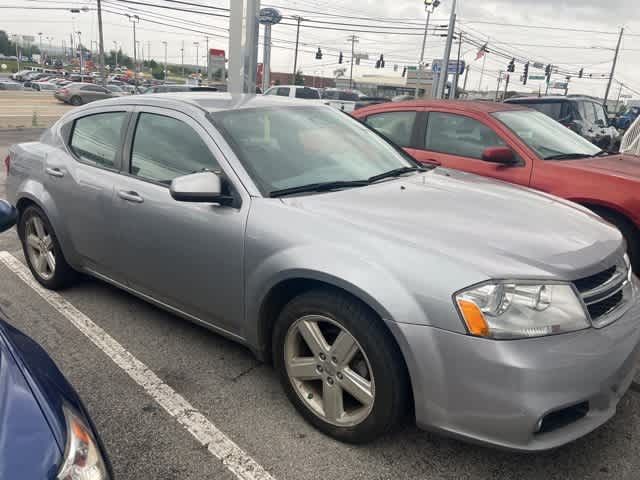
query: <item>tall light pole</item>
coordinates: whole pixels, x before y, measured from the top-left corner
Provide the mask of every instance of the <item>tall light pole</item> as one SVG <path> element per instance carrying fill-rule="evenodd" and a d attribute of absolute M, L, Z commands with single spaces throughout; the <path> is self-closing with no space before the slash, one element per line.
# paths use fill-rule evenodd
<path fill-rule="evenodd" d="M 296 40 L 294 58 L 294 62 L 292 78 L 292 84 L 295 84 L 295 80 L 297 71 L 297 67 L 298 53 L 299 43 L 300 27 L 303 20 L 302 16 L 294 16 L 293 19 L 295 19 L 297 22 Z"/>
<path fill-rule="evenodd" d="M 607 85 L 604 100 L 605 109 L 607 103 L 612 83 L 614 77 L 621 43 L 624 32 L 624 28 L 621 28 L 615 52 L 612 66 L 609 78 Z"/>
<path fill-rule="evenodd" d="M 194 47 L 195 45 L 196 51 L 196 73 L 198 73 L 199 69 L 199 42 L 193 42 Z"/>
<path fill-rule="evenodd" d="M 439 87 L 437 93 L 437 98 L 444 98 L 444 93 L 446 89 L 448 78 L 448 73 L 449 63 L 453 40 L 456 17 L 456 0 L 453 0 L 451 11 L 447 40 L 444 56 L 441 69 Z"/>
<path fill-rule="evenodd" d="M 206 41 L 206 77 L 209 81 L 210 77 L 210 62 L 209 37 L 207 36 L 205 37 Z"/>
<path fill-rule="evenodd" d="M 164 80 L 166 84 L 167 78 L 167 49 L 168 43 L 165 41 L 161 42 L 164 46 Z"/>
<path fill-rule="evenodd" d="M 115 67 L 113 68 L 117 68 L 118 66 L 118 49 L 119 49 L 117 41 L 113 41 L 115 54 Z"/>
<path fill-rule="evenodd" d="M 39 40 L 39 51 L 41 58 L 41 62 L 42 60 L 42 37 L 43 33 L 42 32 L 38 32 Z"/>
<path fill-rule="evenodd" d="M 184 41 L 182 41 L 181 54 L 181 60 L 182 76 L 184 79 L 185 74 L 184 61 Z"/>
<path fill-rule="evenodd" d="M 101 0 L 97 0 L 97 15 L 98 19 L 99 41 L 99 54 L 100 70 L 100 74 L 102 81 L 103 86 L 106 85 L 105 68 L 104 42 L 103 31 L 102 13 L 101 4 Z"/>
<path fill-rule="evenodd" d="M 419 95 L 420 84 L 421 84 L 422 71 L 424 67 L 424 58 L 425 54 L 426 42 L 430 20 L 431 13 L 439 6 L 441 0 L 425 0 L 425 9 L 427 13 L 425 28 L 422 45 L 421 53 L 418 65 L 417 78 L 417 82 L 415 92 L 416 99 Z"/>
<path fill-rule="evenodd" d="M 133 40 L 134 62 L 134 83 L 137 87 L 138 79 L 138 74 L 137 51 L 136 28 L 136 23 L 138 23 L 140 19 L 137 15 L 130 16 L 132 15 L 126 14 L 133 26 Z"/>
<path fill-rule="evenodd" d="M 356 35 L 351 35 L 348 39 L 351 43 L 351 58 L 350 73 L 349 88 L 352 89 L 353 87 L 353 69 L 355 57 L 355 43 L 359 43 L 359 39 Z"/>
<path fill-rule="evenodd" d="M 16 50 L 17 65 L 18 71 L 21 71 L 20 64 L 21 56 L 19 50 L 19 44 L 20 36 L 16 34 L 11 35 L 14 39 Z"/>
<path fill-rule="evenodd" d="M 78 41 L 78 48 L 80 56 L 80 75 L 82 76 L 84 73 L 84 55 L 82 43 L 81 38 L 81 31 L 77 31 Z"/>

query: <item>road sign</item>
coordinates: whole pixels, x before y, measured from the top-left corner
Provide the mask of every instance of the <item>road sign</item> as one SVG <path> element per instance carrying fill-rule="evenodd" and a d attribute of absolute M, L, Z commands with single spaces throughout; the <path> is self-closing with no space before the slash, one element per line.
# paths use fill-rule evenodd
<path fill-rule="evenodd" d="M 531 80 L 545 80 L 546 78 L 546 76 L 544 75 L 529 75 L 528 79 Z"/>
<path fill-rule="evenodd" d="M 539 69 L 544 69 L 546 66 L 543 64 L 539 62 L 534 62 L 533 65 L 534 68 Z"/>
<path fill-rule="evenodd" d="M 560 89 L 564 90 L 568 88 L 568 83 L 566 82 L 554 82 L 550 84 L 550 88 L 555 89 Z"/>
<path fill-rule="evenodd" d="M 277 9 L 268 7 L 260 10 L 259 22 L 263 25 L 274 25 L 279 23 L 282 19 L 282 15 Z"/>
<path fill-rule="evenodd" d="M 449 62 L 448 67 L 448 73 L 451 74 L 456 74 L 454 73 L 462 74 L 466 68 L 466 64 L 463 60 L 458 63 L 458 62 L 454 60 Z M 434 59 L 433 64 L 432 62 L 431 68 L 434 73 L 440 73 L 442 69 L 443 59 Z"/>

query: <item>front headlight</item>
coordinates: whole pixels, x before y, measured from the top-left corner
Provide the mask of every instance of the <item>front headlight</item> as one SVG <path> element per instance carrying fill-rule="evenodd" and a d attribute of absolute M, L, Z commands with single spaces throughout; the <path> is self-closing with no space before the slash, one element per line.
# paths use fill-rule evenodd
<path fill-rule="evenodd" d="M 582 304 L 572 287 L 568 284 L 537 284 L 525 282 L 490 282 L 460 292 L 455 295 L 455 301 L 471 335 L 496 339 L 515 339 L 537 337 L 558 334 L 585 329 L 590 325 Z"/>
<path fill-rule="evenodd" d="M 82 419 L 65 406 L 63 409 L 67 423 L 67 443 L 65 451 L 65 458 L 56 480 L 108 480 L 109 476 L 98 446 L 91 431 Z"/>

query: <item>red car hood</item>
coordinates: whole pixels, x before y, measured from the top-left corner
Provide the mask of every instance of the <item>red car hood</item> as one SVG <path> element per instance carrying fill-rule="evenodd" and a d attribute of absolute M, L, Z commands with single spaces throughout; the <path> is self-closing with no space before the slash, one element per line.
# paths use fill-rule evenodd
<path fill-rule="evenodd" d="M 640 180 L 640 156 L 621 154 L 603 157 L 589 158 L 584 159 L 560 161 L 560 163 L 568 167 L 588 171 L 603 172 L 611 174 Z"/>

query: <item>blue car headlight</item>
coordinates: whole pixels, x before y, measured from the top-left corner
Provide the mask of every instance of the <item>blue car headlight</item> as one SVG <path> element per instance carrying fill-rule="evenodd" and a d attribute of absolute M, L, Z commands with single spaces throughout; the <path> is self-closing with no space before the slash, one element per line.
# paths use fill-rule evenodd
<path fill-rule="evenodd" d="M 109 476 L 105 463 L 93 434 L 91 430 L 81 418 L 67 407 L 63 407 L 64 414 L 67 422 L 67 442 L 62 466 L 57 476 L 57 480 L 109 480 Z"/>

